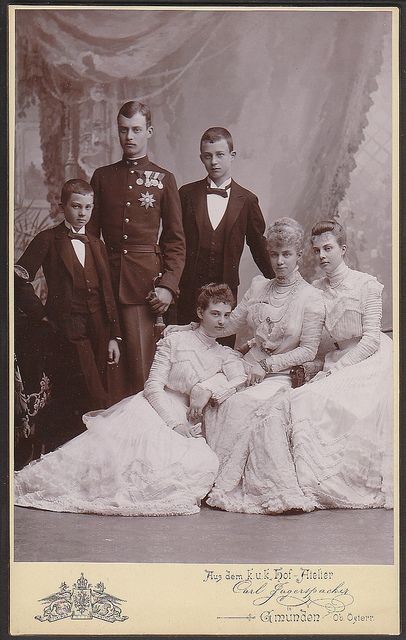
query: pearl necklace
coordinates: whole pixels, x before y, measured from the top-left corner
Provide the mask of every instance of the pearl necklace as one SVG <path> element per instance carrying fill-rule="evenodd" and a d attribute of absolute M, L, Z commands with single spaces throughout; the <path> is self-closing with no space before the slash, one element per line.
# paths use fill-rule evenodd
<path fill-rule="evenodd" d="M 288 310 L 299 286 L 303 279 L 296 269 L 294 273 L 294 279 L 289 282 L 281 282 L 276 279 L 270 281 L 268 294 L 266 303 L 272 307 L 281 311 L 280 312 L 279 317 L 273 318 L 269 316 L 265 317 L 266 310 L 264 309 L 260 316 L 260 322 L 266 322 L 268 326 L 267 331 L 269 338 L 274 326 L 281 322 Z"/>

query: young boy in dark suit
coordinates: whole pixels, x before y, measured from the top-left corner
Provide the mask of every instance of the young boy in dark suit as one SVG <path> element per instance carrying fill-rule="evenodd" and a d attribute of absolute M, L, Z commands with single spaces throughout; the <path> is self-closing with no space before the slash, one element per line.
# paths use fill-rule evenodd
<path fill-rule="evenodd" d="M 108 362 L 117 364 L 120 356 L 118 342 L 120 338 L 118 318 L 112 288 L 106 251 L 102 240 L 85 233 L 85 225 L 89 221 L 93 207 L 93 189 L 86 181 L 74 179 L 63 184 L 60 206 L 65 218 L 62 223 L 39 233 L 30 243 L 16 264 L 27 271 L 30 281 L 34 278 L 38 270 L 42 266 L 48 290 L 43 316 L 62 336 L 70 348 L 54 356 L 65 360 L 67 378 L 75 378 L 76 374 L 82 373 L 83 395 L 88 394 L 82 410 L 105 409 L 110 403 L 107 388 L 106 375 Z"/>
<path fill-rule="evenodd" d="M 239 265 L 242 252 L 246 241 L 256 264 L 265 277 L 270 278 L 273 274 L 263 234 L 265 230 L 265 222 L 255 195 L 235 182 L 231 177 L 231 167 L 236 154 L 230 132 L 222 127 L 212 127 L 205 131 L 200 141 L 200 158 L 209 174 L 202 180 L 182 186 L 179 191 L 182 209 L 183 223 L 186 240 L 186 263 L 180 283 L 180 292 L 178 304 L 178 324 L 186 324 L 197 319 L 194 312 L 196 293 L 200 287 L 210 282 L 219 282 L 228 284 L 236 298 L 239 281 Z M 234 338 L 226 343 L 233 347 Z"/>

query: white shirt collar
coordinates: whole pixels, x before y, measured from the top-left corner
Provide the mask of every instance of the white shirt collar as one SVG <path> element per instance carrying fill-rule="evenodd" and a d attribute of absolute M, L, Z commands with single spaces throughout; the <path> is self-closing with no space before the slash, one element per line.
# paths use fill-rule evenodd
<path fill-rule="evenodd" d="M 231 183 L 231 178 L 227 178 L 223 183 L 218 186 L 209 178 L 209 184 L 210 188 L 214 188 L 223 189 L 230 185 Z"/>
<path fill-rule="evenodd" d="M 71 230 L 75 233 L 81 234 L 85 234 L 86 233 L 85 226 L 84 226 L 80 229 L 77 231 L 74 230 L 72 226 L 69 222 L 65 220 L 64 222 L 66 227 Z"/>

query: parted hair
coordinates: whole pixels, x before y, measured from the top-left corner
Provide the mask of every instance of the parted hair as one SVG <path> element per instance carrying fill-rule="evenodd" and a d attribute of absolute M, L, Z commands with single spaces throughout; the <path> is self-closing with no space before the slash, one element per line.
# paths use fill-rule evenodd
<path fill-rule="evenodd" d="M 62 187 L 60 200 L 62 205 L 66 205 L 68 202 L 71 194 L 75 193 L 83 195 L 94 194 L 93 188 L 89 183 L 82 179 L 75 178 L 70 180 L 66 181 Z"/>
<path fill-rule="evenodd" d="M 227 284 L 210 283 L 203 286 L 198 290 L 197 297 L 197 307 L 203 311 L 207 309 L 210 303 L 220 303 L 229 304 L 230 306 L 234 306 L 235 300 L 231 290 Z"/>
<path fill-rule="evenodd" d="M 346 244 L 347 241 L 345 229 L 343 227 L 339 222 L 333 219 L 318 221 L 313 227 L 311 231 L 311 239 L 324 233 L 330 233 L 335 236 L 337 242 L 340 247 Z"/>
<path fill-rule="evenodd" d="M 297 221 L 292 218 L 287 217 L 283 217 L 278 219 L 268 226 L 265 233 L 266 241 L 267 239 L 268 248 L 284 245 L 294 246 L 297 253 L 301 253 L 303 248 L 304 234 L 304 229 Z"/>
<path fill-rule="evenodd" d="M 138 113 L 142 114 L 145 118 L 146 122 L 146 128 L 150 127 L 152 123 L 151 114 L 150 110 L 148 106 L 138 101 L 133 100 L 127 102 L 123 104 L 118 113 L 117 118 L 117 122 L 120 115 L 122 115 L 127 118 L 131 118 Z"/>
<path fill-rule="evenodd" d="M 222 127 L 211 127 L 203 133 L 201 138 L 200 145 L 200 150 L 203 142 L 208 142 L 213 143 L 223 139 L 226 141 L 230 152 L 234 151 L 233 150 L 233 140 L 230 132 L 226 129 Z"/>

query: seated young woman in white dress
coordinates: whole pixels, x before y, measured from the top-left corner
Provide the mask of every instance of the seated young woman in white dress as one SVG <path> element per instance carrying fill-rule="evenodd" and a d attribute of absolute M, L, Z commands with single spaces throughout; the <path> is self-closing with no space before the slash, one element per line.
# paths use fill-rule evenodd
<path fill-rule="evenodd" d="M 346 250 L 345 231 L 336 220 L 318 222 L 312 229 L 313 252 L 326 276 L 313 283 L 323 294 L 326 312 L 325 326 L 332 339 L 332 349 L 325 356 L 323 369 L 307 384 L 282 394 L 274 399 L 267 418 L 252 434 L 250 445 L 251 455 L 245 469 L 244 493 L 260 498 L 264 509 L 276 513 L 291 509 L 303 500 L 304 510 L 309 510 L 309 500 L 313 508 L 393 508 L 393 485 L 392 342 L 390 338 L 381 332 L 382 300 L 382 286 L 375 277 L 349 268 L 343 261 Z"/>
<path fill-rule="evenodd" d="M 218 460 L 201 435 L 200 425 L 194 422 L 220 384 L 220 390 L 225 380 L 243 381 L 246 377 L 241 355 L 217 343 L 216 338 L 227 324 L 232 309 L 233 297 L 228 285 L 208 285 L 203 287 L 198 299 L 198 313 L 201 323 L 197 330 L 173 334 L 160 341 L 144 391 L 125 399 L 106 410 L 88 413 L 82 416 L 88 430 L 53 452 L 30 464 L 15 474 L 15 504 L 53 511 L 133 516 L 194 514 L 198 512 L 200 501 L 210 490 L 218 469 Z"/>
<path fill-rule="evenodd" d="M 232 313 L 229 322 L 220 335 L 227 336 L 247 327 L 252 337 L 245 348 L 244 360 L 251 365 L 251 376 L 256 385 L 245 389 L 232 396 L 217 407 L 208 406 L 204 413 L 204 423 L 207 442 L 218 456 L 220 464 L 214 490 L 209 495 L 206 503 L 226 510 L 265 513 L 259 496 L 244 497 L 242 487 L 246 464 L 250 453 L 249 444 L 251 430 L 266 415 L 262 408 L 280 389 L 291 388 L 290 369 L 314 358 L 319 345 L 324 319 L 324 306 L 321 292 L 313 287 L 303 279 L 298 270 L 298 264 L 302 251 L 304 232 L 299 223 L 291 218 L 281 218 L 268 227 L 266 235 L 271 264 L 276 277 L 270 281 L 261 275 L 254 278 L 249 289 Z M 301 498 L 298 508 L 304 504 Z"/>

